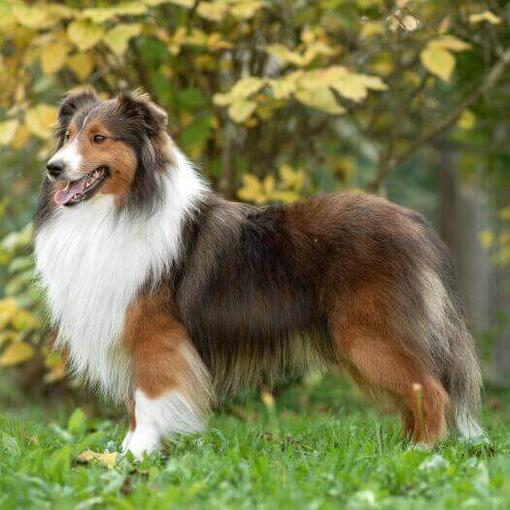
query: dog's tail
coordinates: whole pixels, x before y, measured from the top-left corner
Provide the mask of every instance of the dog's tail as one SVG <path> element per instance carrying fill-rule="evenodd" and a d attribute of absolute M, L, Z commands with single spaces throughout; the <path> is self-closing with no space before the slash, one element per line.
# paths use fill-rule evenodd
<path fill-rule="evenodd" d="M 455 423 L 460 434 L 466 439 L 486 436 L 477 420 L 480 410 L 481 373 L 475 349 L 474 341 L 462 317 L 457 317 L 455 330 L 450 338 L 451 358 L 451 372 L 447 375 L 448 385 L 447 391 L 450 393 Z"/>
<path fill-rule="evenodd" d="M 480 410 L 482 378 L 474 340 L 468 328 L 456 285 L 456 277 L 452 266 L 448 265 L 448 270 L 443 266 L 442 274 L 433 275 L 429 273 L 429 285 L 432 285 L 436 302 L 439 306 L 429 309 L 429 325 L 432 324 L 432 343 L 436 348 L 432 349 L 434 361 L 438 376 L 450 397 L 452 419 L 463 438 L 468 439 L 486 436 L 477 421 Z"/>

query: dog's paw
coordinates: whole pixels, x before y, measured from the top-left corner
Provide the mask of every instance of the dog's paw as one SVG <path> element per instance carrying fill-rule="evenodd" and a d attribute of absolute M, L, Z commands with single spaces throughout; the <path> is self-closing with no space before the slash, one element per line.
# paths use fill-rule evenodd
<path fill-rule="evenodd" d="M 121 446 L 121 452 L 124 453 L 127 451 L 132 437 L 135 431 L 129 430 L 123 440 Z"/>
<path fill-rule="evenodd" d="M 135 459 L 142 460 L 145 455 L 155 451 L 160 447 L 160 441 L 159 434 L 150 429 L 145 430 L 137 428 L 128 439 L 129 432 L 124 441 L 128 440 L 124 451 L 132 453 Z"/>

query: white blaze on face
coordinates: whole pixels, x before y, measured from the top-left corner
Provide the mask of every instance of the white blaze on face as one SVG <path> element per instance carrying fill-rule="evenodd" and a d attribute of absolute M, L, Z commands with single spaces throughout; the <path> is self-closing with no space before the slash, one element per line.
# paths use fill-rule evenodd
<path fill-rule="evenodd" d="M 77 138 L 71 142 L 65 145 L 53 155 L 48 164 L 59 162 L 63 163 L 65 168 L 64 173 L 65 178 L 72 181 L 84 177 L 80 171 L 80 167 L 82 162 L 82 156 L 78 148 Z"/>

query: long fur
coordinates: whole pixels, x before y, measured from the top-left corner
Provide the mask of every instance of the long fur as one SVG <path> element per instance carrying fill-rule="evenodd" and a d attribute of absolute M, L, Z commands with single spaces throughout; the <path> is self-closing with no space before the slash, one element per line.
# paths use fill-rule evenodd
<path fill-rule="evenodd" d="M 57 133 L 57 151 L 64 145 L 63 137 L 71 121 L 83 131 L 91 118 L 101 120 L 138 159 L 129 194 L 121 198 L 101 193 L 74 207 L 56 207 L 52 200 L 55 185 L 45 178 L 36 219 L 36 266 L 47 293 L 54 324 L 59 328 L 58 345 L 68 346 L 73 367 L 116 399 L 138 392 L 134 379 L 133 355 L 122 343 L 130 311 L 139 299 L 155 296 L 164 304 L 165 331 L 174 331 L 174 323 L 183 328 L 190 341 L 189 352 L 197 353 L 196 365 L 209 372 L 200 380 L 211 379 L 216 395 L 224 396 L 254 385 L 268 385 L 317 365 L 344 364 L 368 383 L 405 397 L 408 408 L 414 408 L 408 388 L 415 378 L 426 385 L 427 413 L 444 413 L 448 397 L 460 431 L 468 437 L 482 432 L 476 421 L 480 400 L 480 374 L 472 337 L 467 329 L 455 282 L 455 274 L 445 246 L 419 214 L 370 195 L 326 194 L 288 205 L 254 206 L 225 201 L 213 193 L 165 133 L 166 115 L 143 95 L 124 95 L 112 102 L 101 102 L 91 95 L 69 97 L 62 106 Z M 183 389 L 152 399 L 143 394 L 144 409 L 155 409 L 146 402 L 160 402 L 158 416 L 175 409 L 196 409 Z M 161 425 L 148 431 L 134 448 L 141 451 L 167 430 Z M 199 418 L 189 412 L 189 429 L 199 429 Z M 208 382 L 192 386 L 208 393 Z M 393 373 L 393 367 L 401 367 L 402 377 Z M 177 347 L 161 351 L 168 357 Z M 438 436 L 441 425 L 439 416 L 436 426 Z M 179 431 L 186 426 L 179 420 Z"/>
<path fill-rule="evenodd" d="M 181 251 L 181 230 L 186 218 L 198 204 L 205 191 L 203 180 L 193 171 L 184 156 L 179 153 L 177 165 L 158 177 L 164 199 L 156 212 L 148 218 L 139 221 L 126 214 L 116 215 L 112 197 L 107 195 L 98 196 L 74 209 L 61 209 L 54 211 L 50 221 L 42 227 L 35 241 L 37 265 L 42 285 L 46 288 L 53 324 L 58 329 L 57 346 L 69 348 L 71 367 L 111 397 L 120 399 L 130 392 L 131 376 L 130 361 L 118 344 L 129 305 L 146 285 L 157 286 L 170 271 L 171 265 Z"/>

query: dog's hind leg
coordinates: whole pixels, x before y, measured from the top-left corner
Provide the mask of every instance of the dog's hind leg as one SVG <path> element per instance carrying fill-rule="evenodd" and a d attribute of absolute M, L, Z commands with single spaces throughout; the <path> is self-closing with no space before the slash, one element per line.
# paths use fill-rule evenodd
<path fill-rule="evenodd" d="M 433 445 L 446 435 L 446 415 L 448 408 L 448 395 L 436 377 L 426 369 L 417 357 L 400 345 L 376 333 L 353 327 L 343 331 L 337 342 L 341 353 L 357 372 L 359 377 L 369 386 L 386 392 L 400 404 L 401 409 L 404 434 L 410 436 L 415 444 Z"/>

